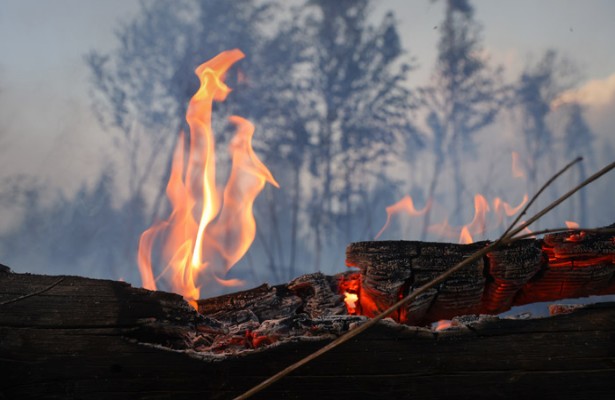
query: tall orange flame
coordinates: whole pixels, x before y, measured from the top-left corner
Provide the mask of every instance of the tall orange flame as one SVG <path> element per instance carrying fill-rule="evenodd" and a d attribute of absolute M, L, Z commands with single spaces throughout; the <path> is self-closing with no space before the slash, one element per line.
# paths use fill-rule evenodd
<path fill-rule="evenodd" d="M 212 126 L 212 109 L 214 101 L 224 101 L 231 90 L 224 82 L 224 77 L 229 68 L 245 55 L 238 49 L 224 52 L 199 66 L 195 71 L 200 81 L 200 87 L 189 103 L 186 117 L 190 130 L 189 153 L 185 158 L 185 137 L 181 132 L 175 151 L 166 193 L 173 208 L 168 219 L 154 225 L 142 234 L 139 245 L 138 262 L 144 288 L 153 290 L 157 287 L 156 282 L 161 279 L 168 283 L 171 289 L 192 302 L 200 297 L 200 286 L 209 284 L 234 285 L 242 284 L 239 280 L 227 280 L 224 276 L 247 251 L 255 237 L 256 227 L 252 210 L 254 201 L 267 182 L 275 186 L 280 187 L 268 169 L 254 153 L 251 143 L 254 127 L 249 121 L 235 115 L 229 119 L 238 129 L 230 145 L 232 160 L 231 173 L 221 197 L 216 186 L 215 144 Z M 163 243 L 160 252 L 163 268 L 155 279 L 152 261 L 152 254 L 158 241 Z"/>

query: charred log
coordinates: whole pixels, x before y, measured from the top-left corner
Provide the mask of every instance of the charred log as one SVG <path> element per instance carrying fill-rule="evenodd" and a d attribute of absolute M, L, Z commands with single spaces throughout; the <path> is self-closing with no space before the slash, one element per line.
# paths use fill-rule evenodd
<path fill-rule="evenodd" d="M 460 315 L 477 313 L 498 314 L 515 306 L 529 303 L 604 294 L 615 294 L 615 241 L 612 235 L 584 232 L 547 235 L 544 239 L 518 241 L 487 254 L 484 258 L 457 272 L 437 287 L 424 293 L 393 317 L 400 322 L 410 324 L 423 324 Z M 408 293 L 426 283 L 472 254 L 487 242 L 465 245 L 404 241 L 355 242 L 347 247 L 347 266 L 359 268 L 358 286 L 360 314 L 372 317 L 384 310 Z"/>
<path fill-rule="evenodd" d="M 346 316 L 334 288 L 339 277 L 305 276 L 288 285 L 259 287 L 253 290 L 199 302 L 199 309 L 210 315 L 202 316 L 177 295 L 134 288 L 122 282 L 81 278 L 17 274 L 1 270 L 0 283 L 0 398 L 79 399 L 175 399 L 179 398 L 228 399 L 238 395 L 365 320 L 365 316 Z M 492 317 L 459 319 L 450 330 L 440 331 L 397 324 L 389 319 L 270 387 L 257 398 L 329 399 L 350 398 L 413 398 L 432 399 L 456 396 L 491 399 L 501 397 L 535 397 L 544 394 L 561 399 L 613 397 L 615 365 L 615 303 L 576 308 L 559 308 L 555 317 L 531 320 L 502 320 Z M 265 313 L 264 303 L 274 311 Z"/>

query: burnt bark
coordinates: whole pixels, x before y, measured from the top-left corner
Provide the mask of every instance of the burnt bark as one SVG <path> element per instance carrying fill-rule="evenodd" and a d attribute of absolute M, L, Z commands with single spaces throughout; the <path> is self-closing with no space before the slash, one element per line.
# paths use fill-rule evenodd
<path fill-rule="evenodd" d="M 181 398 L 230 399 L 319 348 L 366 318 L 344 315 L 338 298 L 331 288 L 337 278 L 320 275 L 302 277 L 285 286 L 264 286 L 240 293 L 199 302 L 199 309 L 209 314 L 204 316 L 196 312 L 178 295 L 135 288 L 125 283 L 68 276 L 64 277 L 10 273 L 6 268 L 0 271 L 0 398 L 75 399 L 176 399 Z M 456 327 L 440 332 L 385 321 L 278 382 L 255 398 L 265 399 L 416 398 L 429 399 L 461 397 L 471 398 L 534 397 L 541 395 L 562 399 L 611 398 L 615 385 L 615 303 L 604 303 L 574 310 L 570 313 L 534 320 L 501 320 L 494 317 L 460 320 Z M 275 342 L 257 344 L 259 336 L 233 328 L 244 323 L 278 338 Z M 229 322 L 230 316 L 249 315 L 246 321 Z M 240 342 L 243 351 L 228 351 L 229 347 Z M 213 338 L 219 345 L 207 343 Z"/>
<path fill-rule="evenodd" d="M 424 293 L 393 316 L 398 321 L 409 324 L 423 324 L 472 313 L 497 314 L 505 311 L 516 305 L 604 294 L 615 294 L 615 241 L 613 235 L 584 232 L 566 233 L 546 235 L 544 239 L 530 239 L 518 241 L 491 252 L 471 265 L 457 272 L 441 284 Z M 481 242 L 468 245 L 406 241 L 378 241 L 353 243 L 346 248 L 346 265 L 360 269 L 359 297 L 360 315 L 375 316 L 411 291 L 423 285 L 483 247 L 488 242 Z"/>

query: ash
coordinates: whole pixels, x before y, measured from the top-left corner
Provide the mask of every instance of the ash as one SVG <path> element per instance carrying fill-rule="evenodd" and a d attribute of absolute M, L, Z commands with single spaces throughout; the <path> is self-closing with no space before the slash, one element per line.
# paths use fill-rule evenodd
<path fill-rule="evenodd" d="M 198 306 L 199 314 L 196 319 L 194 330 L 184 333 L 182 343 L 171 347 L 177 350 L 187 350 L 194 355 L 201 357 L 226 357 L 259 351 L 288 342 L 299 341 L 330 340 L 343 334 L 368 319 L 362 316 L 348 315 L 342 296 L 338 291 L 338 285 L 344 274 L 333 276 L 327 276 L 321 273 L 300 276 L 288 284 L 276 286 L 263 285 L 250 290 L 199 301 Z"/>

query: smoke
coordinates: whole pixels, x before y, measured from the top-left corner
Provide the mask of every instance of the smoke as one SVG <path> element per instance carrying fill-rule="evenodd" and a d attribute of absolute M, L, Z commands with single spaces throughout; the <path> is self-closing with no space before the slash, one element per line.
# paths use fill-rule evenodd
<path fill-rule="evenodd" d="M 551 107 L 555 109 L 569 103 L 576 103 L 584 106 L 604 108 L 608 107 L 612 108 L 615 103 L 615 72 L 605 79 L 594 79 L 590 80 L 578 88 L 567 90 L 562 93 L 552 102 Z"/>

